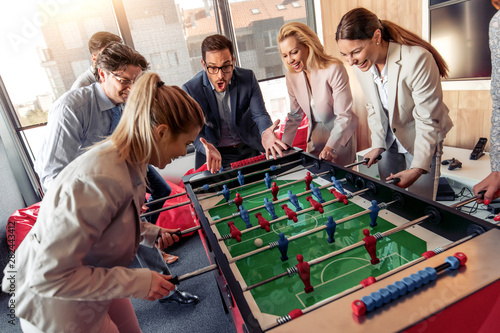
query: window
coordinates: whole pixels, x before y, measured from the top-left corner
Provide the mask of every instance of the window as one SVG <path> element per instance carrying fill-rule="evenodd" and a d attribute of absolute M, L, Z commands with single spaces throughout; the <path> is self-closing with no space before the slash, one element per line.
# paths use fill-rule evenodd
<path fill-rule="evenodd" d="M 175 51 L 168 51 L 167 53 L 168 59 L 170 66 L 174 67 L 175 66 L 179 66 L 179 60 L 178 62 L 177 52 Z"/>
<path fill-rule="evenodd" d="M 88 60 L 84 60 L 72 61 L 71 62 L 72 71 L 74 76 L 77 77 L 82 73 L 86 71 L 91 65 L 91 61 L 89 58 Z"/>
<path fill-rule="evenodd" d="M 152 70 L 158 73 L 166 83 L 180 86 L 201 70 L 201 43 L 206 36 L 217 33 L 223 33 L 235 42 L 237 65 L 253 70 L 261 85 L 265 100 L 273 119 L 287 113 L 287 90 L 283 79 L 275 79 L 285 73 L 279 53 L 276 37 L 281 26 L 288 21 L 314 22 L 312 6 L 313 0 L 292 1 L 274 0 L 228 0 L 231 15 L 224 7 L 218 8 L 219 2 L 212 0 L 147 0 L 143 1 L 127 0 L 90 0 L 56 1 L 24 0 L 24 1 L 0 3 L 0 36 L 3 48 L 0 54 L 0 107 L 12 120 L 12 130 L 22 144 L 19 149 L 27 162 L 26 169 L 31 168 L 41 146 L 48 112 L 53 102 L 70 89 L 76 78 L 92 65 L 87 42 L 96 31 L 108 31 L 121 36 L 126 44 L 133 47 L 150 61 Z M 34 187 L 38 181 L 34 175 L 31 180 Z"/>
<path fill-rule="evenodd" d="M 86 45 L 83 41 L 77 22 L 72 21 L 70 22 L 63 22 L 59 23 L 57 28 L 62 40 L 65 49 L 71 49 L 82 48 Z"/>
<path fill-rule="evenodd" d="M 274 30 L 272 31 L 266 31 L 263 33 L 263 37 L 264 43 L 265 48 L 269 48 L 276 49 L 278 48 L 277 38 L 278 34 L 278 31 Z"/>

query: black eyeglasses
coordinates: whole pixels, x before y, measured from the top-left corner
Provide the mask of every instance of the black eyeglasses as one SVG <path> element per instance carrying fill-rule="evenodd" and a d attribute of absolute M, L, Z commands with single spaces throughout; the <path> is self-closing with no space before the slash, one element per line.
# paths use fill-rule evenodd
<path fill-rule="evenodd" d="M 223 73 L 231 73 L 233 69 L 233 65 L 231 64 L 232 65 L 227 65 L 220 67 L 205 66 L 209 74 L 218 74 L 220 69 L 222 72 Z"/>

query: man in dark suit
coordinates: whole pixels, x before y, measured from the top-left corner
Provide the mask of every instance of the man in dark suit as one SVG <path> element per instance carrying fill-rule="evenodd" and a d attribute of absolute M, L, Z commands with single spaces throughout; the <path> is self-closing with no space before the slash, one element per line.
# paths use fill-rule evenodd
<path fill-rule="evenodd" d="M 270 117 L 265 108 L 264 102 L 260 88 L 254 74 L 251 70 L 235 67 L 234 51 L 232 42 L 222 35 L 212 35 L 205 38 L 202 44 L 202 63 L 204 70 L 199 72 L 181 87 L 198 102 L 203 110 L 206 118 L 206 123 L 194 143 L 196 151 L 195 162 L 197 169 L 206 162 L 209 171 L 213 173 L 218 171 L 221 166 L 227 167 L 233 162 L 259 155 L 265 151 L 267 159 L 271 153 L 275 159 L 278 155 L 282 156 L 282 151 L 288 147 L 274 135 L 274 129 L 279 125 L 279 119 L 273 124 Z"/>

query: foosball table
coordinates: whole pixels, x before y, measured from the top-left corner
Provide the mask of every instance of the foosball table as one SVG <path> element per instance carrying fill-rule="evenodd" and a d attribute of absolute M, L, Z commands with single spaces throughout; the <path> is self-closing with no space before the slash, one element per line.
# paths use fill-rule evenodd
<path fill-rule="evenodd" d="M 457 303 L 463 303 L 481 290 L 486 290 L 500 310 L 499 292 L 500 266 L 496 257 L 500 250 L 500 232 L 497 225 L 460 212 L 460 204 L 450 207 L 413 195 L 393 184 L 366 176 L 353 170 L 352 165 L 342 166 L 319 160 L 314 156 L 298 150 L 286 151 L 282 158 L 267 160 L 258 159 L 213 175 L 207 172 L 184 176 L 183 181 L 203 231 L 210 260 L 216 269 L 216 276 L 226 306 L 233 311 L 239 332 L 301 332 L 305 330 L 326 331 L 341 329 L 351 332 L 373 329 L 380 331 L 420 330 L 446 309 Z"/>

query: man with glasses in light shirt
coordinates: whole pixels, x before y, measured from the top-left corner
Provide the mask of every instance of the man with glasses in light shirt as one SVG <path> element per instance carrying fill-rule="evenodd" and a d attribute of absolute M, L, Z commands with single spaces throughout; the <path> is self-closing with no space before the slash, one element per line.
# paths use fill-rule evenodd
<path fill-rule="evenodd" d="M 35 169 L 40 179 L 44 192 L 48 191 L 52 182 L 62 169 L 78 156 L 84 153 L 88 147 L 100 141 L 113 132 L 121 115 L 122 104 L 126 102 L 131 88 L 136 79 L 150 66 L 144 57 L 124 44 L 114 42 L 110 44 L 100 53 L 96 63 L 96 69 L 95 74 L 97 82 L 90 85 L 67 92 L 54 102 L 48 114 L 47 132 L 41 149 L 36 160 Z"/>
<path fill-rule="evenodd" d="M 48 191 L 52 182 L 63 169 L 78 156 L 86 152 L 87 148 L 102 140 L 113 132 L 121 117 L 122 107 L 126 101 L 133 85 L 140 75 L 148 69 L 149 65 L 146 59 L 140 54 L 126 45 L 119 43 L 110 43 L 97 57 L 95 74 L 97 82 L 90 85 L 67 92 L 54 102 L 48 114 L 47 133 L 35 163 L 35 170 L 39 176 L 44 192 Z M 170 273 L 159 250 L 153 247 L 140 246 L 136 256 L 142 266 L 169 275 Z M 170 188 L 156 170 L 150 166 L 147 174 L 148 184 L 158 199 L 170 195 Z M 172 301 L 184 304 L 198 303 L 198 297 L 176 289 L 173 293 L 160 301 Z M 162 186 L 164 182 L 167 187 Z"/>
<path fill-rule="evenodd" d="M 265 106 L 260 88 L 254 74 L 251 70 L 235 67 L 234 51 L 232 42 L 222 35 L 217 34 L 206 37 L 202 43 L 202 63 L 204 70 L 199 72 L 181 87 L 199 103 L 205 114 L 206 122 L 194 144 L 196 149 L 195 162 L 196 169 L 200 167 L 206 162 L 208 170 L 214 173 L 220 169 L 221 165 L 226 168 L 233 162 L 256 156 L 265 151 L 267 157 L 272 154 L 274 158 L 282 154 L 282 150 L 286 150 L 287 146 L 275 136 L 274 130 L 279 123 L 279 119 L 273 124 Z"/>

